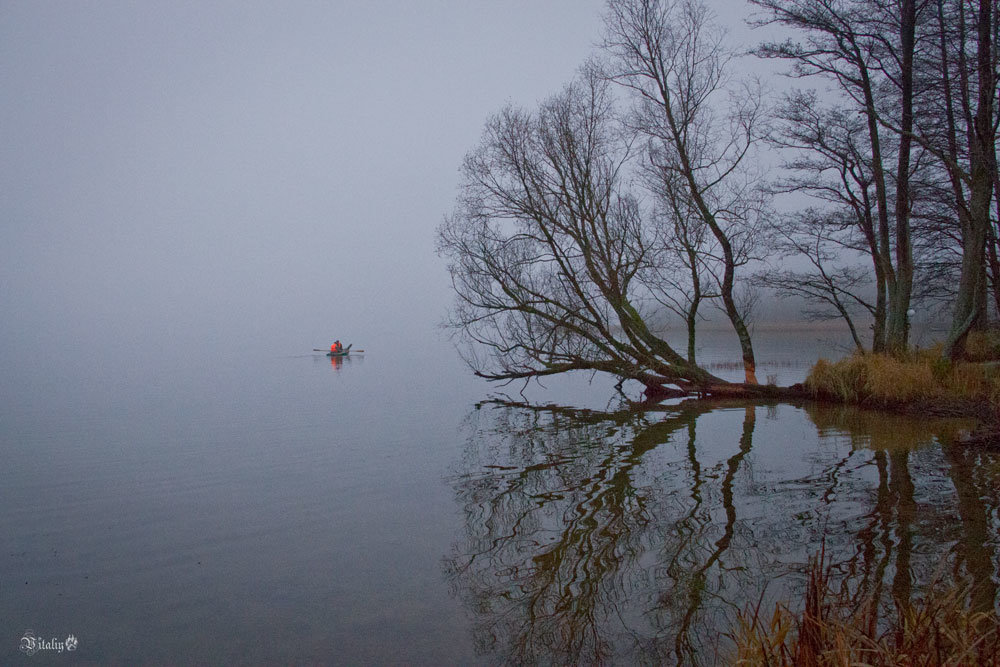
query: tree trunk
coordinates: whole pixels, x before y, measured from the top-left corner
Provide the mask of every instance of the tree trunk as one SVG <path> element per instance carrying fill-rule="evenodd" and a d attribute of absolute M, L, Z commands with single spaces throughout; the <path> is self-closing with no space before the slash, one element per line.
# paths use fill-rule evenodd
<path fill-rule="evenodd" d="M 873 351 L 885 351 L 888 345 L 888 322 L 895 297 L 897 280 L 890 251 L 890 242 L 887 188 L 882 158 L 881 141 L 872 85 L 866 67 L 859 64 L 859 72 L 865 103 L 865 110 L 872 155 L 872 173 L 875 187 L 877 223 L 875 242 L 877 246 L 872 260 L 882 269 L 876 272 L 877 281 L 881 276 L 882 287 L 877 294 L 875 332 L 873 343 Z M 882 310 L 877 309 L 881 301 Z M 879 349 L 875 350 L 877 344 Z"/>
<path fill-rule="evenodd" d="M 901 9 L 900 36 L 901 129 L 896 180 L 896 201 L 895 205 L 896 243 L 895 247 L 896 271 L 895 287 L 892 291 L 889 304 L 887 347 L 890 353 L 897 355 L 906 351 L 908 344 L 909 321 L 908 314 L 912 292 L 913 272 L 912 246 L 910 236 L 910 197 L 909 178 L 913 123 L 913 62 L 915 38 L 916 13 L 915 0 L 903 0 Z"/>
<path fill-rule="evenodd" d="M 987 245 L 987 257 L 989 269 L 989 281 L 992 287 L 995 316 L 1000 319 L 1000 257 L 998 257 L 998 245 L 1000 241 L 998 237 L 997 226 L 991 221 L 988 226 Z M 995 150 L 991 156 L 991 172 L 993 183 L 993 192 L 995 196 L 995 210 L 998 222 L 1000 219 L 1000 171 L 997 161 Z"/>
<path fill-rule="evenodd" d="M 988 257 L 990 269 L 990 279 L 992 286 L 992 293 L 994 304 L 994 313 L 996 317 L 1000 318 L 1000 258 L 998 258 L 998 238 L 995 226 L 991 224 L 989 231 L 989 236 L 987 244 Z M 994 188 L 994 192 L 998 194 L 997 207 L 1000 215 L 1000 188 L 997 188 L 995 183 Z"/>
<path fill-rule="evenodd" d="M 886 280 L 884 272 L 876 254 L 873 254 L 873 260 L 875 276 L 876 295 L 871 348 L 873 353 L 884 353 L 886 345 L 886 325 L 887 311 Z"/>
<path fill-rule="evenodd" d="M 696 312 L 690 311 L 686 319 L 687 331 L 687 359 L 690 364 L 696 365 L 696 331 L 697 319 Z"/>
<path fill-rule="evenodd" d="M 993 190 L 992 162 L 995 158 L 995 129 L 993 125 L 993 101 L 996 91 L 996 75 L 993 64 L 992 43 L 992 0 L 980 0 L 978 9 L 977 36 L 978 102 L 970 145 L 970 177 L 969 218 L 962 230 L 962 253 L 961 274 L 951 330 L 945 345 L 944 354 L 950 361 L 964 357 L 967 336 L 974 326 L 982 323 L 985 305 L 985 270 L 986 242 L 991 221 L 990 212 Z"/>
<path fill-rule="evenodd" d="M 755 371 L 755 359 L 750 334 L 741 314 L 736 307 L 732 294 L 732 288 L 731 283 L 729 290 L 723 292 L 723 299 L 727 313 L 733 325 L 740 343 L 746 383 L 752 385 L 759 384 Z"/>

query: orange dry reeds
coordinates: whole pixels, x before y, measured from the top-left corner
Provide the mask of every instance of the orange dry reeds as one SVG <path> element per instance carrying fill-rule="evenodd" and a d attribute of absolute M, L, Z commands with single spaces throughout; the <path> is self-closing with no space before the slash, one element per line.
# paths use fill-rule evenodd
<path fill-rule="evenodd" d="M 1000 621 L 992 611 L 984 612 L 968 609 L 969 592 L 959 586 L 945 589 L 932 584 L 924 598 L 913 602 L 897 600 L 893 609 L 880 616 L 878 599 L 869 598 L 858 604 L 844 592 L 834 592 L 830 584 L 830 569 L 822 566 L 822 557 L 811 562 L 803 609 L 798 615 L 779 603 L 766 623 L 761 617 L 760 603 L 738 614 L 736 628 L 731 637 L 736 645 L 735 665 L 795 667 L 866 665 L 880 666 L 899 665 L 954 666 L 963 665 L 1000 665 Z"/>
<path fill-rule="evenodd" d="M 821 360 L 814 366 L 806 381 L 806 386 L 816 393 L 834 397 L 845 402 L 887 406 L 914 402 L 947 399 L 974 400 L 995 400 L 1000 397 L 1000 369 L 996 364 L 966 363 L 949 364 L 934 353 L 918 351 L 903 359 L 886 355 L 866 354 L 855 355 L 833 363 Z"/>

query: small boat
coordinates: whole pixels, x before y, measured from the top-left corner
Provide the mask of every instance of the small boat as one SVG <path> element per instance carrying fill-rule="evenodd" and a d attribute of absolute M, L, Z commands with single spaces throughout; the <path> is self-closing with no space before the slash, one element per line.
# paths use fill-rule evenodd
<path fill-rule="evenodd" d="M 352 344 L 350 344 L 340 352 L 328 352 L 326 356 L 333 357 L 341 357 L 349 355 Z"/>

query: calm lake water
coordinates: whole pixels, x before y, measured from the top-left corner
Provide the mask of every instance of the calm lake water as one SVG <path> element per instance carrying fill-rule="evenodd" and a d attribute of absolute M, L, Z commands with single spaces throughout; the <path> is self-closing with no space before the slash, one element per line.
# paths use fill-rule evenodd
<path fill-rule="evenodd" d="M 583 376 L 526 389 L 527 399 L 590 410 L 511 407 L 485 400 L 500 389 L 471 378 L 447 343 L 429 339 L 407 350 L 391 339 L 358 342 L 367 354 L 338 362 L 308 353 L 137 360 L 87 365 L 67 358 L 65 368 L 14 366 L 0 402 L 0 447 L 4 468 L 0 497 L 0 663 L 338 663 L 715 662 L 738 610 L 757 601 L 797 600 L 804 586 L 803 566 L 824 541 L 838 577 L 850 588 L 909 597 L 933 576 L 969 578 L 978 606 L 992 606 L 996 598 L 1000 461 L 949 444 L 968 423 L 897 417 L 814 405 L 680 404 L 641 414 L 620 411 L 610 380 Z M 772 374 L 782 384 L 801 380 L 816 355 L 838 356 L 829 336 L 759 334 L 760 379 Z M 79 639 L 74 653 L 25 656 L 18 648 L 28 629 L 38 638 Z M 729 344 L 708 334 L 701 358 L 718 373 L 738 378 Z M 520 385 L 501 390 L 520 401 Z"/>

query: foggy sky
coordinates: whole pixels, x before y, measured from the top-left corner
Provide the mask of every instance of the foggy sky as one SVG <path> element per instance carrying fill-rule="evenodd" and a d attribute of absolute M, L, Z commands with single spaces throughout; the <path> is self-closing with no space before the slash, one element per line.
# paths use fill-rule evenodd
<path fill-rule="evenodd" d="M 569 81 L 600 38 L 603 3 L 598 0 L 406 2 L 67 2 L 0 2 L 0 129 L 5 156 L 0 165 L 0 306 L 3 312 L 3 357 L 61 354 L 65 360 L 97 347 L 134 355 L 143 351 L 180 355 L 195 346 L 298 353 L 336 337 L 353 342 L 404 340 L 440 321 L 451 299 L 443 262 L 434 255 L 434 229 L 453 206 L 461 156 L 476 144 L 487 116 L 509 101 L 531 107 Z M 726 19 L 740 33 L 736 4 L 720 0 Z"/>

